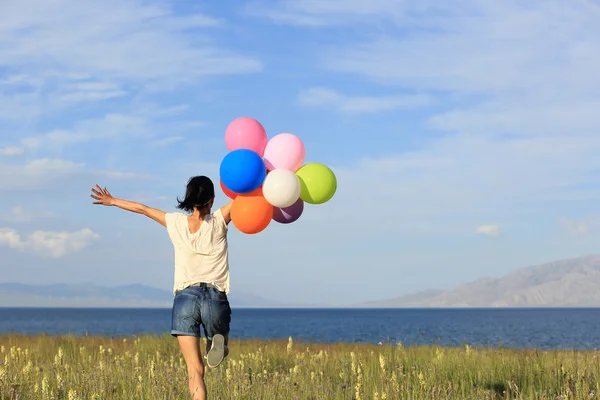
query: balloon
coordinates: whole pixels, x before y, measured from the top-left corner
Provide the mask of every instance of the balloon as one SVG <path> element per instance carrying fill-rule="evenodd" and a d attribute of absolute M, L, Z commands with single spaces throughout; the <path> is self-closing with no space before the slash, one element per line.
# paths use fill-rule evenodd
<path fill-rule="evenodd" d="M 264 158 L 266 166 L 269 170 L 280 169 L 284 169 L 296 172 L 302 165 L 305 159 L 306 153 L 304 143 L 296 136 L 289 133 L 283 133 L 275 136 L 268 142 L 264 151 Z"/>
<path fill-rule="evenodd" d="M 273 217 L 273 206 L 267 202 L 262 193 L 261 187 L 251 193 L 244 195 L 239 195 L 233 202 L 231 210 L 231 219 L 235 227 L 242 232 L 248 234 L 255 234 L 264 230 L 269 224 Z"/>
<path fill-rule="evenodd" d="M 262 188 L 265 199 L 275 207 L 288 207 L 294 204 L 299 199 L 301 190 L 299 179 L 294 172 L 283 169 L 275 169 L 268 174 L 265 179 Z"/>
<path fill-rule="evenodd" d="M 252 192 L 262 185 L 266 175 L 266 170 L 263 159 L 255 152 L 247 149 L 239 149 L 231 152 L 225 156 L 220 165 L 220 174 L 221 180 L 224 186 L 231 191 L 238 194 L 244 194 Z"/>
<path fill-rule="evenodd" d="M 296 172 L 301 185 L 301 191 L 300 198 L 304 201 L 311 204 L 322 204 L 330 200 L 334 195 L 337 189 L 337 179 L 333 171 L 324 165 L 315 163 L 311 163 L 305 165 Z"/>
<path fill-rule="evenodd" d="M 274 208 L 273 215 L 273 220 L 279 223 L 284 224 L 288 224 L 294 222 L 299 219 L 303 212 L 304 208 L 304 202 L 299 198 L 294 204 L 288 207 L 282 208 Z"/>
<path fill-rule="evenodd" d="M 256 120 L 248 117 L 242 117 L 236 119 L 229 124 L 226 130 L 225 137 L 226 146 L 231 151 L 242 149 L 246 149 L 254 151 L 262 157 L 268 141 L 267 134 L 264 127 Z"/>
<path fill-rule="evenodd" d="M 233 199 L 235 199 L 238 195 L 238 194 L 231 191 L 223 184 L 222 180 L 221 179 L 220 184 L 221 188 L 225 195 L 230 198 Z"/>

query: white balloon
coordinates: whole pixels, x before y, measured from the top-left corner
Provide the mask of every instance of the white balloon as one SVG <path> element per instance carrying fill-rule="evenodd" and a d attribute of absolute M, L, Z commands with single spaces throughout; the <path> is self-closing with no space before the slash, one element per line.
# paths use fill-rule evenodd
<path fill-rule="evenodd" d="M 288 207 L 294 204 L 300 196 L 301 188 L 299 179 L 293 171 L 282 169 L 274 169 L 267 174 L 263 184 L 262 190 L 264 198 L 273 206 L 281 208 Z"/>

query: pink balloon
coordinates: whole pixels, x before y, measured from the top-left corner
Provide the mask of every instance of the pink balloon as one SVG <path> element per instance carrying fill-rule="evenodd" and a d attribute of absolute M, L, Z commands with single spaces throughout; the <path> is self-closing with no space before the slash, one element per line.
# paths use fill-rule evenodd
<path fill-rule="evenodd" d="M 225 141 L 227 148 L 231 151 L 239 149 L 248 149 L 258 153 L 262 158 L 268 141 L 267 134 L 264 127 L 256 120 L 248 117 L 242 117 L 236 119 L 229 124 L 226 130 L 225 137 Z"/>
<path fill-rule="evenodd" d="M 285 169 L 295 172 L 303 165 L 306 154 L 305 147 L 302 141 L 295 135 L 288 133 L 281 133 L 270 139 L 266 146 L 264 153 L 264 160 L 268 170 L 279 169 Z"/>

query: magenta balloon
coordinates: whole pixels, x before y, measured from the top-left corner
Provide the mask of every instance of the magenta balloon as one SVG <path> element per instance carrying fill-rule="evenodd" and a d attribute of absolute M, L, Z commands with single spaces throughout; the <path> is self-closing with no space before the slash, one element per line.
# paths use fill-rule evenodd
<path fill-rule="evenodd" d="M 294 204 L 288 207 L 282 208 L 274 207 L 273 218 L 276 222 L 284 224 L 288 224 L 293 222 L 299 219 L 303 212 L 304 208 L 304 202 L 299 198 Z"/>

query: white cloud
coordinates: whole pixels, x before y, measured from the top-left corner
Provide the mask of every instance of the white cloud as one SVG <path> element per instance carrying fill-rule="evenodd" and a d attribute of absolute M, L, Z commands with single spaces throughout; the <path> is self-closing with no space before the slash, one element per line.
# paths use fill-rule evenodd
<path fill-rule="evenodd" d="M 80 82 L 69 85 L 62 94 L 58 95 L 58 101 L 76 103 L 87 101 L 98 101 L 125 96 L 127 92 L 114 83 L 89 81 L 90 82 Z"/>
<path fill-rule="evenodd" d="M 189 121 L 183 123 L 186 127 L 191 128 L 198 128 L 207 126 L 209 123 L 205 121 Z"/>
<path fill-rule="evenodd" d="M 559 226 L 563 228 L 566 233 L 570 236 L 577 237 L 582 237 L 597 233 L 600 227 L 600 215 L 595 214 L 591 214 L 583 217 L 579 219 L 565 218 L 559 218 Z"/>
<path fill-rule="evenodd" d="M 482 225 L 477 228 L 476 231 L 477 233 L 493 237 L 497 237 L 501 235 L 501 231 L 499 226 L 495 224 L 485 224 L 487 225 Z"/>
<path fill-rule="evenodd" d="M 14 206 L 9 212 L 5 213 L 0 213 L 0 220 L 11 222 L 27 222 L 33 219 L 33 212 L 27 212 L 23 207 L 19 206 Z"/>
<path fill-rule="evenodd" d="M 314 87 L 300 92 L 298 99 L 300 104 L 305 106 L 329 108 L 334 109 L 342 113 L 362 114 L 406 108 L 412 108 L 425 106 L 432 104 L 432 97 L 425 95 L 409 95 L 387 96 L 350 96 L 342 94 L 332 89 L 320 87 Z"/>
<path fill-rule="evenodd" d="M 71 253 L 77 252 L 90 245 L 93 241 L 98 239 L 99 235 L 95 233 L 90 229 L 84 229 L 74 232 L 35 231 L 29 235 L 24 239 L 14 230 L 7 228 L 0 228 L 0 244 L 23 252 L 31 252 L 44 257 L 59 258 Z"/>
<path fill-rule="evenodd" d="M 593 155 L 600 153 L 600 138 L 593 141 L 576 137 L 552 138 L 535 137 L 511 141 L 491 138 L 486 136 L 452 135 L 425 145 L 419 149 L 378 159 L 366 158 L 351 168 L 332 165 L 338 177 L 338 191 L 331 207 L 319 217 L 338 227 L 347 226 L 347 215 L 356 211 L 356 204 L 369 204 L 370 209 L 383 210 L 386 218 L 368 218 L 361 221 L 361 226 L 373 232 L 384 230 L 400 234 L 435 237 L 470 231 L 484 219 L 491 218 L 509 223 L 516 232 L 528 229 L 527 224 L 541 225 L 532 221 L 554 219 L 564 214 L 565 209 L 600 200 L 600 179 L 596 173 L 600 168 L 600 158 Z M 316 207 L 311 213 L 320 213 L 320 208 Z"/>
<path fill-rule="evenodd" d="M 60 70 L 62 75 L 85 78 L 101 75 L 106 77 L 125 78 L 135 81 L 153 79 L 188 79 L 207 74 L 221 74 L 258 71 L 260 63 L 253 59 L 233 54 L 219 46 L 211 43 L 210 38 L 199 34 L 189 35 L 190 30 L 213 28 L 221 22 L 201 14 L 178 16 L 166 3 L 157 1 L 145 2 L 134 0 L 108 0 L 100 3 L 90 0 L 84 0 L 76 3 L 66 0 L 57 0 L 51 4 L 41 0 L 27 0 L 3 8 L 0 20 L 0 64 L 34 70 L 44 69 L 45 74 Z"/>
<path fill-rule="evenodd" d="M 246 10 L 249 14 L 264 17 L 279 23 L 303 26 L 310 26 L 317 27 L 337 25 L 362 24 L 374 17 L 398 17 L 400 11 L 407 7 L 404 3 L 394 0 L 373 0 L 368 2 L 361 0 L 348 0 L 344 1 L 334 0 L 281 0 L 277 1 L 252 1 L 247 5 Z"/>
<path fill-rule="evenodd" d="M 347 40 L 334 41 L 319 50 L 321 65 L 341 79 L 352 79 L 364 86 L 362 78 L 374 84 L 368 92 L 375 93 L 376 85 L 385 86 L 387 93 L 394 88 L 440 96 L 426 127 L 449 132 L 442 136 L 422 137 L 419 149 L 380 160 L 366 160 L 351 174 L 370 188 L 366 193 L 381 193 L 383 203 L 401 218 L 413 218 L 407 210 L 427 219 L 469 217 L 464 223 L 467 230 L 492 213 L 533 218 L 544 213 L 562 213 L 562 208 L 600 199 L 599 157 L 600 149 L 600 71 L 600 54 L 593 50 L 600 47 L 600 4 L 584 0 L 567 5 L 560 1 L 538 1 L 526 5 L 519 1 L 489 2 L 469 0 L 458 3 L 379 1 L 372 2 L 350 1 L 282 0 L 260 9 L 265 3 L 252 3 L 253 12 L 285 24 L 308 24 L 325 32 L 328 27 L 359 26 Z M 312 103 L 334 105 L 339 99 L 338 94 L 324 91 Z"/>
<path fill-rule="evenodd" d="M 86 168 L 84 163 L 79 163 L 61 159 L 55 159 L 46 158 L 42 159 L 35 159 L 23 164 L 4 165 L 0 163 L 0 191 L 27 190 L 41 190 L 52 186 L 60 182 L 65 183 L 64 179 L 72 179 L 76 177 L 99 177 L 111 179 L 144 179 L 148 178 L 146 175 L 121 171 L 99 170 Z"/>
<path fill-rule="evenodd" d="M 19 223 L 28 222 L 42 218 L 47 218 L 56 216 L 52 212 L 41 210 L 37 207 L 32 207 L 14 206 L 7 212 L 0 212 L 0 221 L 4 221 L 14 223 Z"/>
<path fill-rule="evenodd" d="M 600 124 L 600 115 L 596 111 L 600 104 L 600 83 L 597 66 L 600 62 L 600 55 L 592 49 L 600 47 L 600 27 L 595 23 L 600 17 L 600 7 L 591 2 L 581 1 L 567 6 L 561 2 L 536 2 L 536 7 L 527 7 L 518 2 L 491 3 L 468 1 L 451 10 L 443 10 L 439 13 L 423 13 L 415 17 L 422 25 L 433 29 L 414 30 L 402 36 L 390 34 L 371 40 L 358 40 L 356 44 L 341 44 L 328 49 L 323 58 L 325 67 L 334 71 L 361 75 L 384 85 L 398 85 L 413 89 L 453 93 L 458 106 L 432 118 L 431 123 L 434 128 L 456 132 L 482 134 L 596 135 Z"/>
<path fill-rule="evenodd" d="M 197 82 L 205 75 L 221 75 L 258 72 L 263 68 L 261 62 L 252 57 L 239 54 L 212 40 L 211 34 L 222 27 L 222 21 L 200 14 L 177 15 L 169 2 L 129 0 L 83 1 L 56 0 L 50 3 L 43 0 L 26 0 L 0 6 L 0 67 L 8 72 L 0 75 L 0 84 L 8 88 L 0 98 L 0 118 L 19 120 L 34 118 L 85 102 L 106 100 L 152 88 L 156 90 L 169 89 L 179 85 Z"/>
<path fill-rule="evenodd" d="M 149 144 L 153 147 L 163 147 L 168 146 L 174 143 L 180 142 L 184 138 L 181 136 L 170 136 L 172 137 L 168 137 L 156 140 Z"/>
<path fill-rule="evenodd" d="M 549 83 L 555 83 L 547 89 L 550 93 L 567 82 L 581 88 L 596 72 L 593 62 L 598 57 L 593 51 L 593 45 L 597 43 L 600 30 L 594 22 L 600 14 L 598 8 L 590 10 L 583 2 L 578 2 L 569 7 L 557 2 L 537 2 L 535 9 L 529 9 L 516 2 L 504 2 L 500 5 L 474 1 L 468 1 L 453 10 L 445 10 L 440 14 L 422 14 L 420 21 L 439 31 L 422 30 L 410 33 L 403 41 L 391 36 L 379 38 L 372 42 L 364 42 L 330 54 L 326 63 L 332 68 L 364 74 L 376 79 L 386 79 L 412 87 L 462 91 L 466 93 L 491 90 L 502 91 L 538 88 Z M 560 76 L 561 69 L 579 72 L 580 76 Z"/>
<path fill-rule="evenodd" d="M 328 70 L 366 78 L 378 84 L 423 92 L 443 93 L 446 99 L 455 102 L 430 120 L 432 128 L 462 133 L 489 134 L 596 135 L 600 124 L 600 80 L 597 66 L 600 62 L 600 54 L 594 50 L 600 47 L 600 5 L 596 2 L 581 0 L 568 5 L 561 1 L 536 1 L 528 5 L 514 0 L 498 3 L 469 0 L 454 4 L 430 1 L 420 2 L 405 2 L 382 0 L 373 2 L 347 1 L 282 0 L 274 3 L 252 3 L 255 13 L 289 24 L 312 24 L 323 28 L 340 25 L 361 26 L 362 31 L 345 41 L 339 41 L 321 49 L 322 65 Z"/>
<path fill-rule="evenodd" d="M 161 107 L 154 104 L 151 104 L 144 107 L 140 107 L 139 112 L 142 116 L 149 117 L 160 118 L 177 116 L 191 108 L 188 104 L 181 104 L 173 106 Z"/>
<path fill-rule="evenodd" d="M 17 232 L 11 229 L 5 228 L 0 228 L 0 245 L 8 246 L 14 249 L 20 249 L 22 245 L 21 239 Z"/>
<path fill-rule="evenodd" d="M 578 221 L 567 219 L 561 220 L 561 224 L 567 233 L 572 236 L 584 236 L 590 233 L 590 228 L 587 222 L 583 221 Z"/>
<path fill-rule="evenodd" d="M 4 78 L 0 79 L 0 85 L 7 86 L 16 86 L 24 84 L 29 85 L 31 85 L 35 80 L 34 78 L 29 76 L 25 74 L 15 74 L 11 75 L 8 75 Z"/>
<path fill-rule="evenodd" d="M 143 117 L 114 113 L 111 113 L 99 118 L 94 118 L 78 121 L 76 121 L 72 129 L 58 129 L 39 135 L 25 138 L 20 141 L 21 145 L 27 148 L 37 148 L 44 147 L 59 148 L 65 145 L 105 139 L 118 139 L 126 137 L 133 137 L 137 135 L 151 135 L 153 131 L 147 119 Z"/>
<path fill-rule="evenodd" d="M 9 213 L 0 213 L 0 220 L 15 222 L 25 222 L 31 219 L 30 215 L 26 213 L 22 207 L 16 206 L 11 209 Z"/>
<path fill-rule="evenodd" d="M 26 93 L 0 94 L 0 120 L 7 120 L 12 122 L 16 121 L 20 122 L 25 120 L 30 121 L 34 120 L 41 115 L 44 107 L 43 101 L 38 94 L 31 92 Z"/>
<path fill-rule="evenodd" d="M 0 156 L 8 156 L 6 157 L 21 155 L 24 153 L 24 149 L 20 147 L 10 146 L 6 147 L 0 148 Z"/>
<path fill-rule="evenodd" d="M 160 118 L 175 115 L 188 108 L 182 105 L 175 107 L 167 108 L 160 111 L 151 112 L 152 108 L 144 108 L 131 114 L 109 113 L 101 117 L 75 121 L 72 126 L 64 129 L 54 129 L 44 133 L 25 137 L 19 140 L 19 147 L 15 146 L 3 148 L 7 154 L 2 153 L 3 149 L 0 148 L 0 155 L 22 154 L 26 150 L 35 150 L 60 149 L 64 147 L 94 141 L 138 139 L 149 142 L 150 146 L 159 147 L 168 145 L 183 139 L 183 136 L 174 133 L 183 133 L 191 129 L 208 125 L 204 122 L 199 121 L 193 122 L 184 122 L 160 121 Z M 165 137 L 163 135 L 165 124 L 169 127 L 170 135 Z"/>
<path fill-rule="evenodd" d="M 20 165 L 4 165 L 0 164 L 0 190 L 23 189 L 33 189 L 42 187 L 51 184 L 55 181 L 82 171 L 84 167 L 84 163 L 77 163 L 60 159 L 36 159 Z"/>

